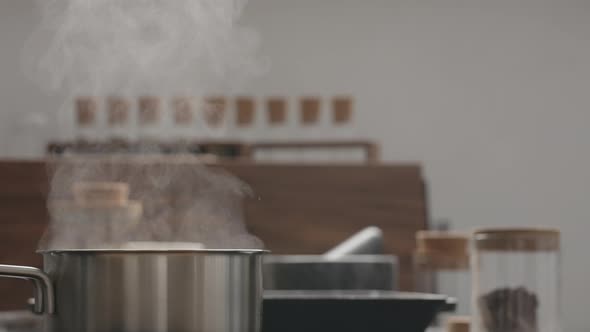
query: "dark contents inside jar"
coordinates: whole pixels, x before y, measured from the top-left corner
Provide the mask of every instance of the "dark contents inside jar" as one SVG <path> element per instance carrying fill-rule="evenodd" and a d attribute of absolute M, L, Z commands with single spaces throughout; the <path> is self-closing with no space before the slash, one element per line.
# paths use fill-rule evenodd
<path fill-rule="evenodd" d="M 478 299 L 478 306 L 482 319 L 483 326 L 487 332 L 538 332 L 537 319 L 538 298 L 536 294 L 522 287 L 514 288 L 499 288 L 481 296 Z"/>

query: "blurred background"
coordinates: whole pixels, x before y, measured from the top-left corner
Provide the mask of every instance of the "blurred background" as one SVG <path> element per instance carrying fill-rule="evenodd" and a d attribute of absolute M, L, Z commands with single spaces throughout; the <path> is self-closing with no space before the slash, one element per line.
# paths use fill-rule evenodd
<path fill-rule="evenodd" d="M 191 141 L 195 150 L 217 156 L 264 197 L 278 197 L 268 183 L 273 179 L 306 178 L 291 197 L 268 198 L 276 213 L 261 212 L 262 205 L 247 210 L 258 218 L 252 232 L 280 238 L 275 228 L 265 228 L 263 213 L 288 219 L 304 218 L 306 211 L 292 213 L 286 208 L 277 208 L 279 199 L 320 211 L 312 218 L 337 220 L 348 214 L 346 204 L 330 203 L 330 215 L 319 207 L 322 197 L 306 203 L 305 190 L 333 182 L 343 184 L 328 191 L 334 202 L 378 202 L 354 213 L 340 232 L 336 221 L 300 236 L 311 243 L 302 253 L 318 253 L 365 225 L 380 224 L 394 242 L 391 234 L 404 233 L 403 221 L 387 226 L 387 217 L 414 203 L 412 212 L 402 212 L 396 220 L 412 220 L 412 230 L 440 227 L 466 231 L 482 226 L 550 226 L 562 230 L 563 256 L 564 325 L 567 332 L 588 331 L 586 309 L 590 304 L 587 293 L 590 270 L 585 260 L 590 216 L 587 200 L 590 195 L 590 158 L 585 147 L 590 139 L 590 99 L 587 90 L 590 85 L 590 2 L 574 0 L 469 1 L 455 0 L 301 0 L 297 1 L 251 0 L 244 10 L 243 23 L 259 31 L 263 45 L 261 53 L 270 59 L 269 71 L 232 92 L 218 91 L 202 98 L 216 99 L 223 115 L 222 128 L 208 135 L 194 135 L 179 114 L 151 136 L 172 153 L 176 148 L 170 137 L 182 138 L 184 149 Z M 66 108 L 71 106 L 71 124 L 58 126 L 52 118 L 52 110 L 64 110 L 64 98 L 43 92 L 36 83 L 24 76 L 21 61 L 24 43 L 40 19 L 32 0 L 0 1 L 0 156 L 3 160 L 36 160 L 61 153 L 65 148 L 93 150 L 93 137 L 122 139 L 99 149 L 134 149 L 123 137 L 112 137 L 84 124 L 84 114 L 96 119 L 110 111 L 106 97 L 66 101 Z M 155 96 L 163 119 L 173 107 L 168 96 Z M 295 174 L 284 168 L 261 172 L 251 169 L 260 164 L 261 169 L 287 164 Z M 129 96 L 128 116 L 133 117 L 138 99 Z M 348 164 L 344 171 L 325 171 L 326 164 L 337 168 Z M 392 206 L 386 197 L 401 196 Z M 362 216 L 375 212 L 375 222 Z M 292 169 L 302 166 L 304 174 Z M 350 194 L 340 200 L 339 192 Z M 194 122 L 200 116 L 196 106 Z"/>

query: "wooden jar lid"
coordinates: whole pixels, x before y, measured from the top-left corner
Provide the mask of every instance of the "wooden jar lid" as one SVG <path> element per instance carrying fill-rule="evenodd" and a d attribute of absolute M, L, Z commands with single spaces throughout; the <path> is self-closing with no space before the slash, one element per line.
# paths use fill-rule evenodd
<path fill-rule="evenodd" d="M 417 252 L 430 252 L 439 253 L 443 252 L 449 254 L 463 254 L 468 253 L 469 237 L 467 234 L 455 232 L 431 231 L 418 231 L 416 235 L 417 243 Z"/>
<path fill-rule="evenodd" d="M 121 182 L 78 182 L 74 184 L 72 189 L 75 203 L 84 206 L 124 206 L 128 204 L 129 200 L 129 188 L 128 184 Z"/>
<path fill-rule="evenodd" d="M 417 246 L 416 253 L 416 258 L 418 262 L 435 268 L 446 269 L 464 269 L 469 267 L 469 243 L 470 239 L 467 234 L 455 232 L 427 231 L 419 231 L 416 235 Z"/>
<path fill-rule="evenodd" d="M 499 251 L 555 251 L 560 249 L 560 231 L 556 229 L 546 228 L 490 228 L 488 229 L 480 229 L 475 231 L 473 236 L 475 241 L 475 246 L 478 250 Z"/>
<path fill-rule="evenodd" d="M 466 316 L 452 316 L 447 319 L 446 326 L 446 331 L 449 332 L 469 332 L 470 328 L 470 318 Z"/>

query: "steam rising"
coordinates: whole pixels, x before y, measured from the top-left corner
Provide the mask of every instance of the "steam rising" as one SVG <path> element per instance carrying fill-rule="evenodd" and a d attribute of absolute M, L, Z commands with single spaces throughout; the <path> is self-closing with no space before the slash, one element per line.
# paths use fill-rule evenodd
<path fill-rule="evenodd" d="M 220 169 L 207 167 L 191 156 L 179 156 L 162 159 L 157 156 L 135 157 L 112 156 L 108 157 L 73 157 L 62 159 L 53 164 L 51 188 L 48 200 L 52 222 L 41 245 L 45 249 L 71 249 L 105 247 L 116 247 L 127 241 L 199 242 L 207 248 L 259 248 L 263 245 L 256 237 L 249 235 L 244 225 L 242 206 L 243 199 L 251 193 L 251 189 L 239 179 Z M 72 214 L 66 210 L 70 205 L 57 203 L 74 201 L 72 190 L 74 184 L 85 182 L 126 182 L 130 189 L 130 199 L 139 202 L 143 208 L 143 214 L 139 223 L 135 225 L 119 213 L 111 220 L 104 220 L 104 208 L 98 216 L 86 213 L 76 215 L 75 224 L 67 217 Z"/>
<path fill-rule="evenodd" d="M 146 93 L 161 96 L 184 95 L 199 96 L 213 91 L 219 93 L 235 87 L 249 77 L 263 72 L 266 64 L 258 58 L 259 38 L 255 31 L 237 24 L 246 0 L 39 0 L 43 21 L 26 45 L 26 67 L 29 74 L 46 88 L 66 96 L 66 104 L 70 104 L 77 95 L 92 95 L 103 97 L 113 94 L 131 97 Z M 217 169 L 211 170 L 189 157 L 152 157 L 140 160 L 118 156 L 68 158 L 55 162 L 48 203 L 53 220 L 40 247 L 68 249 L 114 244 L 112 233 L 126 234 L 116 241 L 197 241 L 210 248 L 260 248 L 259 241 L 247 233 L 243 222 L 241 200 L 249 191 L 248 187 L 236 178 Z M 143 212 L 139 225 L 128 233 L 127 229 L 107 229 L 101 225 L 102 217 L 68 216 L 73 184 L 81 181 L 117 181 L 129 184 L 132 199 L 141 203 Z M 57 118 L 71 117 L 66 107 Z"/>
<path fill-rule="evenodd" d="M 88 93 L 98 95 L 116 92 L 120 94 L 133 93 L 151 93 L 166 94 L 189 93 L 193 95 L 242 83 L 248 77 L 263 72 L 264 64 L 256 54 L 259 47 L 259 38 L 254 30 L 240 26 L 237 22 L 247 0 L 39 0 L 43 16 L 42 25 L 31 38 L 26 54 L 30 55 L 27 61 L 30 73 L 48 89 L 64 91 L 73 95 Z"/>

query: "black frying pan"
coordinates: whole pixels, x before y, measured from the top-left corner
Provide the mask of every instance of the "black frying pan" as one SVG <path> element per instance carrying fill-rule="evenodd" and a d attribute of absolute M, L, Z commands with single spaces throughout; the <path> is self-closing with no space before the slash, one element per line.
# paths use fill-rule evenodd
<path fill-rule="evenodd" d="M 263 332 L 340 332 L 345 331 L 390 332 L 394 331 L 407 332 L 423 332 L 431 322 L 439 311 L 454 310 L 455 300 L 442 295 L 397 292 L 389 291 L 265 291 L 263 309 Z"/>

